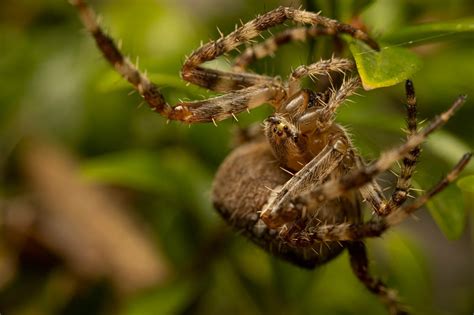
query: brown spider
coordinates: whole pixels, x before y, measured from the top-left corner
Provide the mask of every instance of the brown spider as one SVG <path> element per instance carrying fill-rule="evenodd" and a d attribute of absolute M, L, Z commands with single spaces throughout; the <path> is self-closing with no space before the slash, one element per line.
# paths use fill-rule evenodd
<path fill-rule="evenodd" d="M 228 35 L 203 45 L 187 58 L 182 69 L 182 79 L 199 86 L 226 94 L 206 100 L 180 103 L 173 107 L 167 103 L 157 87 L 122 54 L 110 37 L 106 35 L 97 23 L 95 14 L 83 0 L 70 0 L 78 8 L 81 19 L 105 57 L 123 77 L 131 83 L 153 110 L 170 119 L 189 123 L 219 121 L 269 102 L 275 109 L 275 113 L 265 120 L 264 131 L 254 132 L 225 159 L 215 177 L 212 196 L 215 209 L 235 228 L 245 233 L 252 241 L 279 257 L 305 268 L 313 268 L 334 258 L 345 248 L 349 250 L 351 265 L 356 275 L 370 291 L 379 296 L 392 314 L 406 314 L 395 293 L 369 274 L 364 238 L 379 236 L 389 228 L 401 222 L 454 180 L 470 160 L 471 154 L 465 154 L 448 175 L 420 197 L 406 205 L 412 175 L 420 152 L 420 146 L 429 134 L 444 125 L 465 100 L 464 96 L 459 97 L 447 111 L 436 117 L 423 129 L 417 130 L 415 91 L 411 81 L 406 81 L 408 134 L 405 143 L 381 154 L 380 158 L 366 165 L 352 144 L 344 128 L 334 122 L 335 113 L 340 104 L 357 90 L 361 83 L 357 75 L 349 75 L 355 66 L 351 60 L 334 58 L 299 67 L 293 71 L 286 83 L 272 77 L 245 72 L 245 68 L 253 61 L 272 54 L 281 45 L 294 40 L 304 40 L 309 37 L 345 33 L 377 50 L 379 46 L 366 33 L 349 25 L 323 17 L 318 14 L 288 7 L 280 7 L 257 17 Z M 235 60 L 233 72 L 224 72 L 199 66 L 257 37 L 261 32 L 288 20 L 312 26 L 288 29 L 261 43 L 251 46 Z M 338 87 L 319 93 L 301 88 L 301 78 L 343 72 L 344 78 Z M 386 199 L 374 178 L 402 158 L 401 173 L 391 197 Z M 361 199 L 367 201 L 377 215 L 367 222 L 362 222 Z"/>

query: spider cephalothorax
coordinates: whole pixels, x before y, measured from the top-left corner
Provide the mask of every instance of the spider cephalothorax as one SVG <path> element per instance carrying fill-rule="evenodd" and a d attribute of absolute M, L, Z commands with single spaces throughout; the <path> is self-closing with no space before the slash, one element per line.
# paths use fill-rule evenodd
<path fill-rule="evenodd" d="M 286 7 L 280 7 L 257 17 L 239 27 L 234 32 L 203 45 L 187 58 L 182 69 L 182 78 L 191 83 L 224 94 L 207 100 L 179 103 L 173 107 L 168 104 L 156 86 L 127 59 L 97 24 L 94 12 L 81 0 L 70 0 L 78 9 L 83 22 L 105 57 L 123 77 L 131 83 L 152 109 L 169 119 L 190 123 L 219 121 L 266 103 L 274 106 L 275 112 L 265 120 L 263 130 L 254 129 L 243 137 L 244 141 L 223 162 L 215 177 L 212 196 L 214 206 L 224 219 L 259 245 L 277 256 L 303 267 L 312 268 L 331 259 L 347 247 L 354 272 L 370 291 L 378 295 L 394 315 L 404 313 L 395 293 L 369 274 L 364 238 L 378 236 L 392 226 L 398 224 L 456 178 L 469 161 L 472 155 L 466 154 L 445 178 L 424 194 L 410 203 L 406 203 L 416 162 L 420 153 L 420 146 L 429 134 L 444 125 L 465 100 L 463 96 L 459 97 L 446 112 L 435 118 L 423 129 L 417 130 L 415 92 L 411 81 L 406 81 L 408 135 L 405 143 L 381 154 L 379 159 L 366 164 L 353 145 L 344 128 L 334 122 L 336 110 L 361 84 L 352 61 L 335 57 L 295 69 L 286 80 L 246 72 L 245 68 L 253 61 L 272 54 L 281 45 L 294 40 L 304 40 L 308 37 L 345 33 L 377 50 L 379 46 L 363 31 L 312 12 Z M 247 49 L 236 58 L 232 73 L 206 68 L 200 65 L 232 50 L 256 37 L 264 30 L 283 23 L 288 20 L 311 26 L 291 28 Z M 386 199 L 375 179 L 377 175 L 389 169 L 396 160 L 402 160 L 400 175 L 392 195 Z M 301 78 L 325 75 L 332 79 L 333 73 L 342 73 L 343 80 L 325 91 L 316 93 L 301 87 Z M 363 223 L 361 211 L 364 199 L 376 214 L 371 220 Z"/>

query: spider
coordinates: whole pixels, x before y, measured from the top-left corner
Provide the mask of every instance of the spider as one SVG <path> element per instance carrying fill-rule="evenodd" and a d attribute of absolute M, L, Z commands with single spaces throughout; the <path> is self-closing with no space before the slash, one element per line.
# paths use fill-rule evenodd
<path fill-rule="evenodd" d="M 157 87 L 124 56 L 112 39 L 99 27 L 94 11 L 82 0 L 69 0 L 77 9 L 84 25 L 94 38 L 103 55 L 119 74 L 131 83 L 152 109 L 168 119 L 190 123 L 219 121 L 266 103 L 273 105 L 274 113 L 265 120 L 263 129 L 249 129 L 242 144 L 234 149 L 221 165 L 214 180 L 212 194 L 213 205 L 227 222 L 264 249 L 279 257 L 304 268 L 314 268 L 329 261 L 347 248 L 351 265 L 356 276 L 370 291 L 379 296 L 391 314 L 406 314 L 405 307 L 400 303 L 396 293 L 369 273 L 367 253 L 363 240 L 369 237 L 378 237 L 388 229 L 401 222 L 454 180 L 472 158 L 470 153 L 465 154 L 447 176 L 422 195 L 410 203 L 406 203 L 411 186 L 411 178 L 420 153 L 420 146 L 430 133 L 443 126 L 465 101 L 465 96 L 458 97 L 447 111 L 436 117 L 424 129 L 418 130 L 416 115 L 417 107 L 413 83 L 409 80 L 405 83 L 408 133 L 405 143 L 382 153 L 379 158 L 367 164 L 357 151 L 344 128 L 334 122 L 336 109 L 362 85 L 351 60 L 334 57 L 295 69 L 287 80 L 246 72 L 246 67 L 252 62 L 272 54 L 282 45 L 291 41 L 324 35 L 347 34 L 377 50 L 378 44 L 361 30 L 314 13 L 289 7 L 279 7 L 243 24 L 228 35 L 202 45 L 185 60 L 181 73 L 184 80 L 223 95 L 204 100 L 178 103 L 173 107 L 167 103 Z M 290 28 L 260 43 L 251 45 L 235 60 L 232 73 L 206 68 L 200 65 L 233 50 L 244 43 L 248 43 L 263 31 L 286 22 L 291 21 L 308 26 Z M 302 78 L 325 75 L 331 78 L 337 72 L 344 76 L 339 85 L 320 93 L 301 87 Z M 394 192 L 386 199 L 374 177 L 389 169 L 397 160 L 403 160 Z M 376 214 L 367 223 L 362 220 L 362 200 L 368 204 Z"/>

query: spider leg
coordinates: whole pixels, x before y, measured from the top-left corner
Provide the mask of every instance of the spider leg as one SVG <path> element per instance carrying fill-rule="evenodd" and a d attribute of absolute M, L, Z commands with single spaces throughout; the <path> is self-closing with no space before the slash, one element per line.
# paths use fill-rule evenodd
<path fill-rule="evenodd" d="M 177 103 L 172 112 L 169 113 L 167 117 L 173 120 L 180 120 L 191 123 L 200 122 L 216 122 L 231 117 L 246 110 L 252 109 L 266 103 L 274 103 L 279 104 L 283 99 L 285 94 L 279 85 L 265 84 L 264 85 L 252 86 L 240 90 L 232 91 L 227 93 L 213 98 L 197 101 Z"/>
<path fill-rule="evenodd" d="M 165 101 L 162 94 L 159 92 L 158 87 L 154 84 L 142 73 L 126 58 L 122 54 L 112 38 L 107 35 L 100 27 L 97 22 L 97 17 L 94 11 L 82 0 L 70 0 L 70 3 L 78 9 L 79 15 L 88 32 L 90 32 L 94 38 L 98 47 L 106 59 L 115 69 L 118 73 L 133 85 L 133 86 L 147 102 L 151 108 L 167 117 L 172 109 Z"/>
<path fill-rule="evenodd" d="M 266 84 L 281 84 L 280 80 L 277 78 L 251 73 L 237 73 L 218 70 L 198 66 L 194 68 L 183 68 L 181 75 L 183 79 L 191 83 L 207 89 L 218 92 L 227 92 L 242 89 L 250 86 Z"/>
<path fill-rule="evenodd" d="M 268 227 L 272 228 L 276 228 L 283 225 L 284 223 L 294 221 L 303 218 L 308 214 L 300 208 L 292 207 L 283 207 L 299 194 L 310 189 L 313 189 L 325 181 L 339 168 L 342 161 L 350 152 L 350 141 L 344 133 L 340 133 L 339 135 L 335 136 L 333 141 L 326 145 L 317 155 L 295 174 L 275 193 L 269 198 L 269 202 L 264 207 L 260 216 Z"/>
<path fill-rule="evenodd" d="M 289 96 L 293 95 L 297 91 L 301 90 L 301 79 L 308 76 L 313 77 L 324 74 L 329 75 L 329 72 L 339 72 L 344 73 L 351 70 L 355 69 L 355 64 L 351 61 L 347 59 L 339 58 L 333 58 L 325 60 L 321 60 L 315 63 L 308 65 L 302 65 L 297 68 L 290 74 L 289 81 Z"/>
<path fill-rule="evenodd" d="M 472 153 L 466 153 L 460 160 L 457 164 L 451 171 L 451 172 L 435 185 L 423 195 L 417 198 L 413 203 L 404 205 L 395 211 L 389 214 L 386 218 L 387 224 L 391 225 L 395 225 L 401 222 L 412 213 L 421 207 L 433 197 L 440 192 L 445 188 L 458 177 L 460 172 L 466 167 L 472 157 Z"/>
<path fill-rule="evenodd" d="M 362 31 L 351 26 L 319 15 L 319 14 L 296 9 L 289 7 L 278 7 L 278 8 L 258 16 L 254 19 L 244 24 L 231 33 L 216 40 L 205 44 L 195 51 L 188 57 L 183 66 L 183 72 L 196 67 L 204 62 L 214 59 L 219 56 L 234 49 L 243 43 L 247 42 L 259 35 L 263 31 L 283 23 L 288 20 L 298 23 L 313 25 L 320 25 L 331 30 L 334 34 L 339 33 L 344 33 L 365 42 L 374 49 L 378 50 L 378 44 Z"/>
<path fill-rule="evenodd" d="M 377 214 L 384 216 L 392 212 L 402 205 L 407 199 L 409 191 L 411 187 L 411 180 L 415 167 L 417 161 L 421 151 L 420 144 L 409 151 L 403 158 L 403 162 L 394 192 L 392 194 L 389 200 L 386 200 L 379 186 L 375 180 L 359 189 L 363 197 L 372 207 Z M 417 113 L 415 92 L 413 84 L 410 80 L 406 80 L 405 87 L 407 98 L 407 127 L 408 131 L 407 140 L 417 133 L 417 122 L 416 115 Z M 364 164 L 360 158 L 359 167 Z"/>
<path fill-rule="evenodd" d="M 236 72 L 244 72 L 251 63 L 257 60 L 273 55 L 279 48 L 281 46 L 293 41 L 299 41 L 303 42 L 310 38 L 314 38 L 323 35 L 335 35 L 336 31 L 334 28 L 330 28 L 315 26 L 309 27 L 297 27 L 285 30 L 269 38 L 264 41 L 249 47 L 241 54 L 234 59 L 233 70 Z"/>
<path fill-rule="evenodd" d="M 423 206 L 427 201 L 440 192 L 458 177 L 460 173 L 467 165 L 472 157 L 472 153 L 466 153 L 446 176 L 423 195 L 417 198 L 413 203 L 404 205 L 392 213 L 385 217 L 375 217 L 364 223 L 321 224 L 316 226 L 309 227 L 304 230 L 297 231 L 287 238 L 289 242 L 297 246 L 304 247 L 311 246 L 316 242 L 347 241 L 360 240 L 367 237 L 378 237 L 390 227 L 400 223 L 412 213 Z M 298 207 L 301 205 L 294 205 Z"/>
<path fill-rule="evenodd" d="M 421 152 L 420 144 L 411 149 L 403 159 L 403 161 L 395 189 L 386 205 L 386 206 L 382 214 L 385 215 L 390 213 L 402 205 L 406 201 L 411 185 L 411 178 L 414 172 L 416 163 Z M 417 133 L 417 109 L 415 92 L 413 84 L 411 80 L 406 80 L 405 87 L 407 99 L 407 128 L 408 132 L 407 139 L 413 136 Z"/>
<path fill-rule="evenodd" d="M 368 166 L 356 169 L 341 178 L 328 181 L 314 190 L 303 194 L 293 201 L 291 207 L 297 203 L 309 208 L 315 208 L 321 203 L 325 201 L 334 199 L 344 194 L 353 189 L 357 189 L 372 181 L 374 177 L 384 171 L 388 170 L 394 162 L 402 158 L 415 148 L 425 141 L 428 135 L 445 124 L 452 116 L 455 112 L 465 102 L 466 96 L 460 96 L 452 105 L 448 110 L 433 119 L 430 124 L 419 132 L 409 137 L 406 142 L 398 147 L 387 151 L 381 154 L 380 158 L 369 164 Z"/>
<path fill-rule="evenodd" d="M 369 266 L 366 248 L 365 244 L 361 241 L 356 241 L 354 242 L 350 242 L 347 247 L 350 257 L 350 261 L 353 272 L 361 282 L 365 285 L 368 290 L 379 297 L 388 308 L 389 314 L 396 315 L 408 314 L 406 311 L 402 310 L 404 306 L 399 303 L 396 291 L 390 289 L 380 280 L 372 277 L 369 272 Z"/>
<path fill-rule="evenodd" d="M 362 197 L 364 202 L 368 202 L 371 207 L 376 214 L 382 215 L 380 209 L 384 209 L 386 203 L 386 199 L 380 186 L 374 177 L 373 180 L 359 188 L 359 192 Z M 366 167 L 366 165 L 362 157 L 356 156 L 355 161 L 356 159 L 356 167 L 360 169 Z"/>
<path fill-rule="evenodd" d="M 182 78 L 187 81 L 195 84 L 219 91 L 240 88 L 251 85 L 260 84 L 264 82 L 274 82 L 275 80 L 269 77 L 233 72 L 226 72 L 204 68 L 200 66 L 204 62 L 212 60 L 223 54 L 232 51 L 242 44 L 251 40 L 257 36 L 263 31 L 283 23 L 288 20 L 299 23 L 322 26 L 335 34 L 340 33 L 348 34 L 354 38 L 364 41 L 372 48 L 378 49 L 377 43 L 373 40 L 364 32 L 349 25 L 321 16 L 318 14 L 288 7 L 280 7 L 261 15 L 237 28 L 233 32 L 214 41 L 209 42 L 203 45 L 192 53 L 186 60 L 182 68 Z"/>
<path fill-rule="evenodd" d="M 97 23 L 97 18 L 93 10 L 82 0 L 70 0 L 71 4 L 77 7 L 82 21 L 86 28 L 94 37 L 97 45 L 106 59 L 115 69 L 118 73 L 131 83 L 152 109 L 170 120 L 177 120 L 190 123 L 201 122 L 207 122 L 221 120 L 234 115 L 248 108 L 252 108 L 267 102 L 279 103 L 285 94 L 279 84 L 267 83 L 261 85 L 251 86 L 247 88 L 207 100 L 192 102 L 181 102 L 172 107 L 167 103 L 157 87 L 126 58 L 123 55 L 111 37 L 107 36 Z"/>
<path fill-rule="evenodd" d="M 360 87 L 361 83 L 360 79 L 357 77 L 351 77 L 344 80 L 341 85 L 337 90 L 329 89 L 328 100 L 324 102 L 323 106 L 314 106 L 308 109 L 301 115 L 297 119 L 297 123 L 298 127 L 302 133 L 310 133 L 316 131 L 322 131 L 333 125 L 334 115 L 339 106 Z"/>

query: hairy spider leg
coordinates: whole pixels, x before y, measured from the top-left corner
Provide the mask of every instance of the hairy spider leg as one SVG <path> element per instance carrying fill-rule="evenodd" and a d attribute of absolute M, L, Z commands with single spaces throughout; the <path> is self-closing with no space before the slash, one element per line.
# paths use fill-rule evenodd
<path fill-rule="evenodd" d="M 327 144 L 325 148 L 300 170 L 294 175 L 276 192 L 269 198 L 269 202 L 264 207 L 261 214 L 261 218 L 265 221 L 268 227 L 273 228 L 277 228 L 286 222 L 290 222 L 305 217 L 305 213 L 299 213 L 294 209 L 280 206 L 289 203 L 294 197 L 304 191 L 316 187 L 326 181 L 340 165 L 343 160 L 349 152 L 350 148 L 350 141 L 344 133 L 342 133 L 336 138 L 331 143 Z M 285 211 L 280 213 L 277 217 L 278 221 L 266 220 L 266 216 L 273 208 L 284 209 Z"/>
<path fill-rule="evenodd" d="M 353 272 L 369 291 L 378 296 L 387 307 L 390 315 L 403 315 L 408 314 L 403 308 L 407 308 L 399 302 L 398 296 L 395 290 L 388 288 L 386 284 L 370 275 L 369 270 L 369 265 L 366 247 L 362 241 L 357 241 L 351 242 L 347 246 L 350 257 L 350 261 Z"/>
<path fill-rule="evenodd" d="M 374 49 L 378 50 L 378 44 L 364 32 L 349 25 L 319 15 L 319 14 L 296 9 L 289 7 L 280 7 L 263 14 L 237 28 L 233 32 L 214 41 L 208 42 L 193 52 L 186 60 L 182 68 L 182 76 L 184 80 L 199 85 L 204 84 L 208 88 L 215 86 L 236 88 L 233 76 L 224 76 L 222 71 L 208 69 L 199 66 L 204 62 L 212 60 L 225 53 L 233 50 L 242 44 L 250 41 L 257 36 L 263 31 L 281 24 L 289 20 L 298 23 L 313 25 L 319 25 L 332 31 L 330 32 L 348 34 L 354 38 L 363 41 Z M 242 87 L 257 84 L 254 82 L 246 82 L 242 80 L 237 87 Z M 233 72 L 234 77 L 243 74 Z M 211 86 L 208 82 L 214 82 Z"/>
<path fill-rule="evenodd" d="M 362 197 L 362 201 L 368 203 L 372 208 L 374 213 L 381 214 L 377 211 L 382 208 L 382 205 L 386 198 L 385 197 L 382 189 L 374 177 L 370 182 L 365 185 L 361 186 L 358 190 Z M 357 168 L 364 168 L 367 166 L 364 160 L 360 155 L 356 155 L 355 159 L 355 163 Z"/>
<path fill-rule="evenodd" d="M 346 79 L 345 79 L 337 90 L 330 89 L 329 98 L 322 108 L 314 107 L 308 110 L 297 119 L 298 126 L 302 133 L 322 132 L 334 124 L 335 113 L 341 104 L 350 96 L 354 94 L 357 89 L 361 86 L 361 80 L 357 77 L 351 77 Z"/>
<path fill-rule="evenodd" d="M 233 70 L 236 72 L 244 72 L 249 65 L 256 60 L 271 56 L 282 46 L 293 41 L 299 41 L 303 42 L 310 38 L 315 38 L 322 35 L 335 35 L 337 31 L 333 28 L 328 28 L 320 26 L 313 26 L 309 27 L 296 27 L 282 31 L 264 41 L 248 47 L 245 51 L 235 58 L 233 65 Z"/>
<path fill-rule="evenodd" d="M 433 197 L 440 192 L 445 188 L 458 177 L 459 173 L 466 167 L 472 157 L 472 153 L 466 153 L 450 173 L 440 181 L 424 194 L 416 199 L 413 203 L 404 205 L 397 210 L 389 214 L 386 218 L 387 224 L 391 225 L 395 225 L 401 222 L 412 213 L 425 204 Z"/>
<path fill-rule="evenodd" d="M 207 100 L 192 102 L 183 102 L 177 103 L 175 107 L 171 107 L 166 101 L 156 85 L 149 80 L 146 75 L 142 73 L 132 64 L 128 58 L 124 57 L 115 43 L 100 27 L 97 22 L 97 18 L 93 10 L 82 0 L 70 0 L 71 4 L 77 7 L 82 21 L 86 28 L 94 37 L 97 45 L 106 59 L 115 69 L 118 73 L 131 83 L 152 109 L 170 120 L 177 120 L 190 123 L 201 122 L 208 122 L 220 120 L 230 117 L 246 109 L 256 107 L 266 102 L 274 103 L 278 104 L 285 96 L 285 92 L 281 86 L 273 80 L 263 80 L 252 79 L 252 84 L 244 84 L 249 87 Z M 249 74 L 249 78 L 254 78 L 258 77 L 257 75 Z M 242 79 L 243 75 L 239 75 L 239 78 L 235 78 L 236 82 Z M 254 85 L 261 82 L 265 84 Z"/>
<path fill-rule="evenodd" d="M 378 185 L 375 180 L 368 184 L 360 188 L 361 195 L 372 207 L 377 214 L 385 216 L 401 206 L 407 199 L 411 185 L 411 178 L 414 172 L 416 163 L 421 152 L 420 144 L 411 149 L 403 158 L 403 162 L 401 167 L 400 174 L 397 179 L 397 184 L 389 200 L 386 200 Z M 405 87 L 407 99 L 406 105 L 407 115 L 407 141 L 411 137 L 415 136 L 417 132 L 417 109 L 415 91 L 412 81 L 408 80 L 405 83 Z"/>
<path fill-rule="evenodd" d="M 374 49 L 378 49 L 377 43 L 370 38 L 367 34 L 349 25 L 337 22 L 339 21 L 326 18 L 314 13 L 287 7 L 280 7 L 259 16 L 254 19 L 244 24 L 231 33 L 216 40 L 205 44 L 191 54 L 186 60 L 182 68 L 181 74 L 183 79 L 189 82 L 217 91 L 227 91 L 231 89 L 237 89 L 256 84 L 263 84 L 268 77 L 259 76 L 258 82 L 252 81 L 247 81 L 238 77 L 245 74 L 240 73 L 219 71 L 201 67 L 202 63 L 215 59 L 219 56 L 235 49 L 240 45 L 253 39 L 265 30 L 283 23 L 288 20 L 300 23 L 315 25 L 320 25 L 334 33 L 345 33 L 365 42 Z M 278 108 L 281 102 L 274 102 L 269 101 L 273 106 Z M 277 84 L 278 80 L 272 78 L 268 83 Z M 295 92 L 291 89 L 291 93 Z"/>
<path fill-rule="evenodd" d="M 381 214 L 385 215 L 390 213 L 402 205 L 408 197 L 411 186 L 411 178 L 414 172 L 416 164 L 421 152 L 421 148 L 419 144 L 413 148 L 404 156 L 400 172 L 395 189 L 391 196 L 390 200 L 386 204 L 385 210 Z M 417 133 L 417 107 L 415 91 L 412 80 L 407 80 L 405 86 L 407 102 L 406 100 L 407 118 L 407 140 Z"/>
<path fill-rule="evenodd" d="M 332 87 L 325 92 L 316 93 L 301 88 L 300 83 L 301 79 L 308 76 L 315 78 L 321 75 L 326 75 L 329 77 L 331 72 L 336 72 L 344 74 L 355 69 L 355 65 L 351 60 L 339 58 L 330 58 L 332 59 L 322 60 L 312 64 L 299 66 L 290 74 L 288 83 L 290 91 L 289 97 L 281 107 L 277 108 L 278 113 L 286 114 L 291 117 L 297 117 L 299 126 L 306 127 L 310 126 L 308 130 L 303 130 L 303 132 L 315 132 L 315 126 L 311 127 L 311 123 L 315 121 L 320 121 L 333 115 L 338 106 L 349 96 L 353 94 L 356 89 L 360 87 L 360 79 L 357 77 L 344 78 L 341 84 L 338 88 Z M 322 104 L 326 113 L 319 117 L 320 114 L 311 114 L 313 110 L 308 107 L 314 107 L 314 110 L 321 111 Z M 320 94 L 325 94 L 323 99 L 310 99 L 313 94 L 319 98 Z M 310 115 L 306 118 L 300 119 L 305 113 Z M 332 119 L 328 119 L 330 124 L 332 124 Z M 305 97 L 305 101 L 300 99 Z"/>
<path fill-rule="evenodd" d="M 329 72 L 339 72 L 344 74 L 348 71 L 355 69 L 355 64 L 351 60 L 340 58 L 330 58 L 332 59 L 322 60 L 309 65 L 302 65 L 298 67 L 290 74 L 288 82 L 289 90 L 289 97 L 301 89 L 301 79 L 308 76 L 310 77 L 314 77 L 325 74 L 329 76 Z"/>
<path fill-rule="evenodd" d="M 180 114 L 186 113 L 185 116 L 176 116 L 172 112 L 167 118 L 181 120 L 191 123 L 200 122 L 214 122 L 223 120 L 232 117 L 236 119 L 235 115 L 241 112 L 255 108 L 267 102 L 280 103 L 285 96 L 284 92 L 279 85 L 267 84 L 266 85 L 252 86 L 240 90 L 232 91 L 216 97 L 199 101 L 181 102 L 176 105 L 173 109 Z"/>

